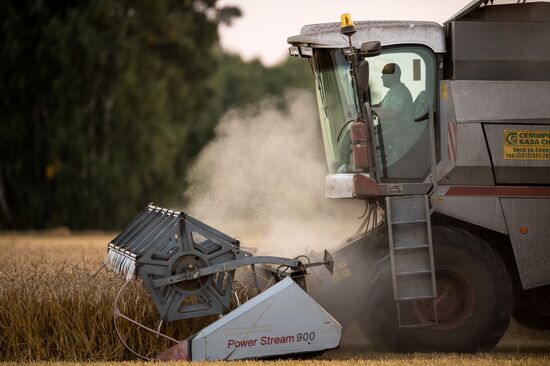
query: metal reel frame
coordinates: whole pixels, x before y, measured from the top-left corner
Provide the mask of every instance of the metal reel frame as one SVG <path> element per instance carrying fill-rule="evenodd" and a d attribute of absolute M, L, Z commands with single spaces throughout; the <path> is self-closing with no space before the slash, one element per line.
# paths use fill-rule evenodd
<path fill-rule="evenodd" d="M 117 319 L 121 318 L 138 327 L 172 342 L 178 344 L 182 342 L 175 339 L 159 331 L 162 324 L 162 320 L 158 330 L 155 330 L 146 326 L 122 313 L 119 308 L 118 303 L 120 298 L 130 283 L 135 282 L 135 279 L 130 279 L 120 288 L 117 294 L 113 303 L 113 323 L 117 337 L 126 349 L 134 355 L 139 358 L 148 361 L 153 361 L 154 359 L 150 358 L 139 353 L 129 346 L 123 337 L 118 327 L 117 323 Z"/>

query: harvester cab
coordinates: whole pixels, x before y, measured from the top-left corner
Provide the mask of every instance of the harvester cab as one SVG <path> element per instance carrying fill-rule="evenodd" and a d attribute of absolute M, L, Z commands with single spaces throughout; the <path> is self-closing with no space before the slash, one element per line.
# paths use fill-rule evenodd
<path fill-rule="evenodd" d="M 355 26 L 347 14 L 342 16 L 342 24 L 335 23 L 305 26 L 300 35 L 289 38 L 291 55 L 308 58 L 314 72 L 321 125 L 329 171 L 327 178 L 327 196 L 336 198 L 366 196 L 359 191 L 378 189 L 382 197 L 392 182 L 409 184 L 401 187 L 409 193 L 425 194 L 429 191 L 428 185 L 422 184 L 430 172 L 431 160 L 429 110 L 437 102 L 436 95 L 439 65 L 445 46 L 442 28 L 437 23 L 417 22 L 359 22 Z M 360 185 L 355 192 L 345 185 L 359 175 L 373 181 L 372 187 Z M 409 41 L 416 36 L 415 44 Z M 359 132 L 359 126 L 366 126 Z M 362 125 L 353 125 L 359 121 Z"/>

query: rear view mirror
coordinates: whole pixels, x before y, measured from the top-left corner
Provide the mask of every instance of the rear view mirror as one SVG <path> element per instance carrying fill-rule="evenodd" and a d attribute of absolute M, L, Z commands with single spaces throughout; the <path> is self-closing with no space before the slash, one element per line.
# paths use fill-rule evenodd
<path fill-rule="evenodd" d="M 371 57 L 379 55 L 381 52 L 381 45 L 379 41 L 370 41 L 368 42 L 364 42 L 361 46 L 361 53 L 363 57 Z"/>
<path fill-rule="evenodd" d="M 357 89 L 359 93 L 368 93 L 369 83 L 369 64 L 366 60 L 359 65 L 357 72 Z"/>

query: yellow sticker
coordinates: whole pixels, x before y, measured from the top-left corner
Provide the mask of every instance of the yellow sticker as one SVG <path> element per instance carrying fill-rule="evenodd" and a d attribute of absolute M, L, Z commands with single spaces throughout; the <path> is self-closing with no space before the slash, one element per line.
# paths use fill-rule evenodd
<path fill-rule="evenodd" d="M 332 278 L 334 282 L 338 282 L 343 279 L 348 277 L 351 276 L 351 272 L 349 268 L 345 262 L 340 262 L 335 266 L 334 271 Z"/>
<path fill-rule="evenodd" d="M 446 100 L 448 99 L 448 85 L 445 83 L 441 83 L 441 99 Z"/>
<path fill-rule="evenodd" d="M 550 160 L 550 130 L 504 130 L 504 160 Z"/>
<path fill-rule="evenodd" d="M 347 278 L 347 277 L 351 276 L 351 272 L 349 268 L 345 262 L 342 262 L 338 264 L 338 269 L 340 273 L 343 278 Z"/>

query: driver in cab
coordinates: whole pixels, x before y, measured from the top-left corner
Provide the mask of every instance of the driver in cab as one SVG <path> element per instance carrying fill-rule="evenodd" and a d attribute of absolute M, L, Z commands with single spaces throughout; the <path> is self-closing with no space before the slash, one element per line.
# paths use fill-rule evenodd
<path fill-rule="evenodd" d="M 385 154 L 387 163 L 392 164 L 400 159 L 415 143 L 418 138 L 417 128 L 413 121 L 413 101 L 412 96 L 409 90 L 401 81 L 401 69 L 396 63 L 387 63 L 382 70 L 382 76 L 383 86 L 389 89 L 380 103 L 373 106 L 373 111 L 378 117 L 384 138 Z"/>
<path fill-rule="evenodd" d="M 402 127 L 402 123 L 410 122 L 412 120 L 413 108 L 413 103 L 412 96 L 409 90 L 401 81 L 401 69 L 396 63 L 388 63 L 383 68 L 382 73 L 382 77 L 383 86 L 389 89 L 381 102 L 373 106 L 373 111 L 376 113 L 382 124 L 389 124 L 393 127 Z"/>

